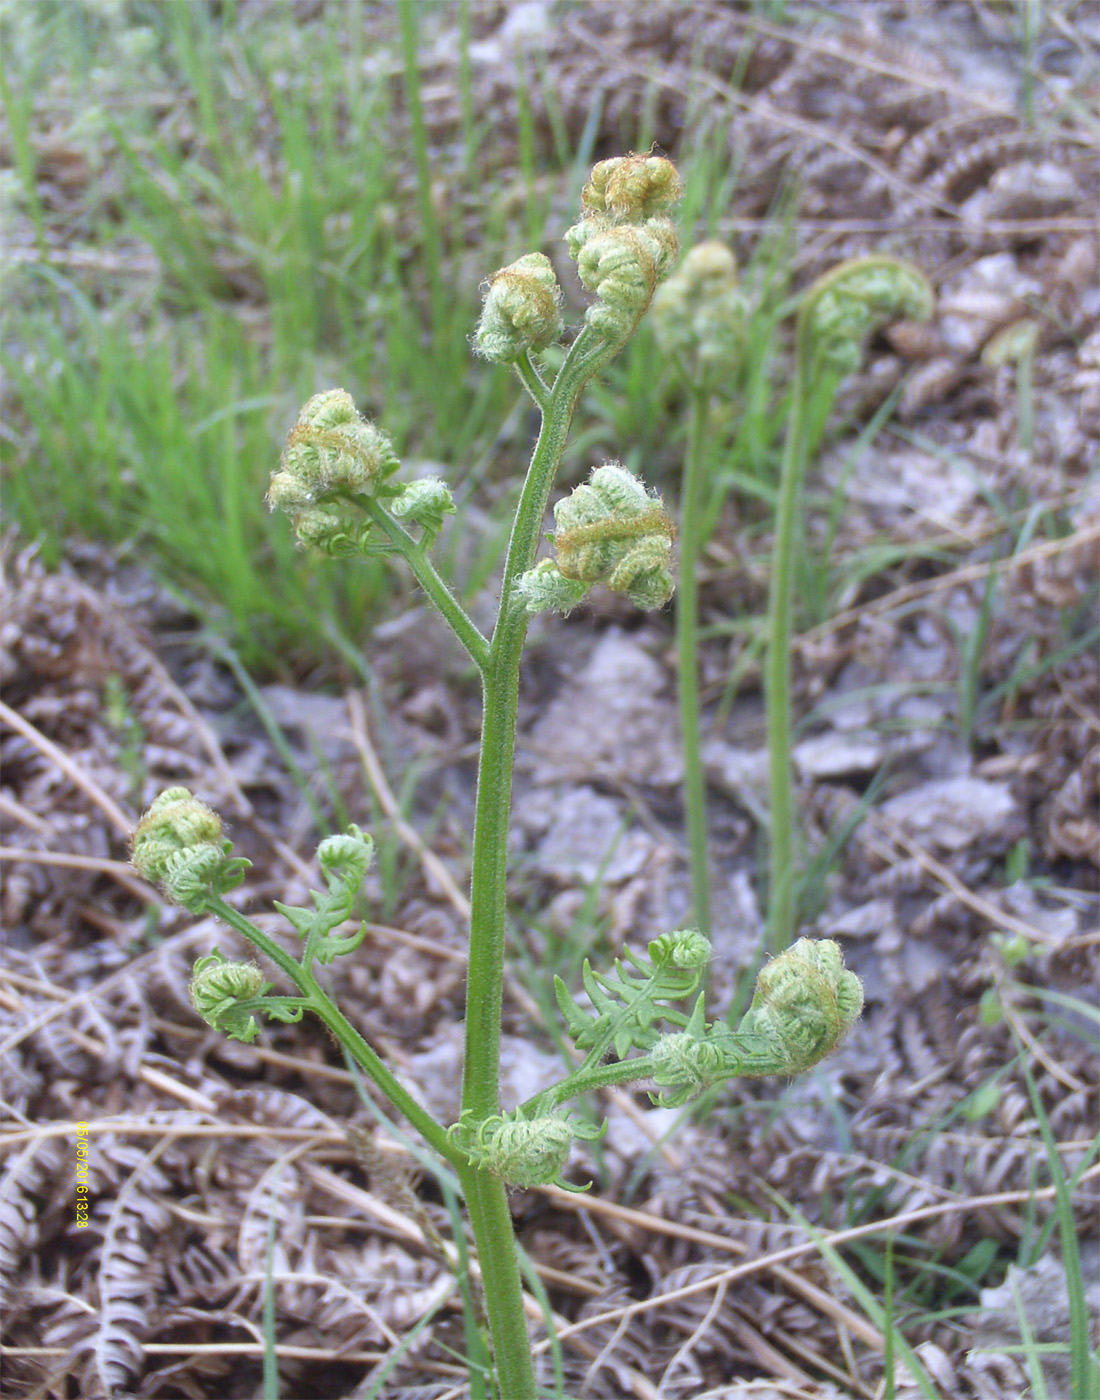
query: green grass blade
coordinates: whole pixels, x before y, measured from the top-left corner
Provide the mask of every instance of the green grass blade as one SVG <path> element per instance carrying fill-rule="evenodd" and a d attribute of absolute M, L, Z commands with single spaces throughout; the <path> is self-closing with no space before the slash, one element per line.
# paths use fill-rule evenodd
<path fill-rule="evenodd" d="M 888 1327 L 892 1334 L 891 1345 L 907 1368 L 925 1400 L 943 1400 L 920 1360 L 886 1310 L 859 1276 L 847 1263 L 837 1249 L 831 1245 L 825 1235 L 779 1194 L 769 1189 L 768 1194 L 785 1212 L 791 1220 L 805 1230 L 832 1269 L 838 1274 L 857 1300 L 867 1316 L 883 1334 L 885 1342 Z M 888 1233 L 889 1226 L 884 1224 L 884 1233 Z"/>
<path fill-rule="evenodd" d="M 1037 1344 L 1020 1294 L 1018 1280 L 1014 1275 L 1011 1282 L 1012 1292 L 1023 1349 L 1027 1362 L 1029 1376 L 1034 1400 L 1047 1400 L 1047 1392 L 1039 1348 Z"/>
<path fill-rule="evenodd" d="M 483 1325 L 479 1316 L 479 1308 L 470 1266 L 470 1257 L 457 1192 L 444 1186 L 444 1197 L 451 1222 L 452 1236 L 456 1248 L 457 1262 L 455 1274 L 463 1304 L 463 1322 L 469 1390 L 469 1400 L 490 1400 L 488 1381 L 492 1368 Z"/>
<path fill-rule="evenodd" d="M 276 1235 L 276 1214 L 273 1210 L 268 1219 L 265 1259 L 264 1291 L 262 1306 L 262 1327 L 264 1343 L 263 1358 L 263 1400 L 279 1400 L 279 1370 L 278 1366 L 274 1274 L 274 1259 Z"/>
<path fill-rule="evenodd" d="M 1017 1038 L 1017 1050 L 1029 1097 L 1043 1141 L 1055 1195 L 1055 1209 L 1062 1249 L 1062 1260 L 1068 1288 L 1070 1324 L 1071 1400 L 1094 1400 L 1098 1375 L 1096 1359 L 1090 1350 L 1089 1313 L 1071 1194 L 1055 1139 L 1034 1078 L 1024 1057 L 1023 1047 Z"/>

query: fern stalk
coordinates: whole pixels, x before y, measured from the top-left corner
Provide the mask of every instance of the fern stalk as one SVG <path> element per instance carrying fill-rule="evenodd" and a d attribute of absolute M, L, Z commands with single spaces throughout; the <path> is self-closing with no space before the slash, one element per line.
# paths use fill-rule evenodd
<path fill-rule="evenodd" d="M 798 880 L 791 751 L 791 677 L 790 654 L 793 602 L 794 557 L 797 546 L 801 490 L 809 450 L 811 399 L 817 378 L 849 373 L 860 366 L 865 339 L 885 322 L 900 315 L 923 319 L 932 312 L 933 292 L 921 274 L 908 264 L 887 256 L 873 255 L 840 263 L 817 279 L 806 292 L 796 319 L 793 377 L 777 509 L 768 612 L 768 649 L 765 672 L 770 799 L 770 860 L 768 942 L 775 953 L 789 946 L 796 933 Z"/>
<path fill-rule="evenodd" d="M 768 940 L 772 951 L 780 951 L 792 941 L 796 916 L 794 865 L 793 779 L 791 753 L 790 652 L 794 563 L 801 488 L 806 462 L 806 391 L 805 338 L 800 321 L 788 425 L 781 472 L 770 583 L 768 617 L 768 648 L 765 666 L 765 687 L 770 799 L 770 846 Z"/>
<path fill-rule="evenodd" d="M 507 855 L 521 658 L 530 617 L 515 588 L 519 577 L 533 566 L 552 484 L 563 454 L 580 392 L 603 357 L 587 361 L 593 335 L 583 331 L 573 346 L 545 407 L 543 421 L 522 491 L 507 554 L 501 592 L 502 600 L 484 674 L 483 717 L 474 829 L 462 1112 L 483 1120 L 499 1111 L 499 1067 L 507 905 Z M 486 1304 L 503 1395 L 525 1400 L 536 1395 L 522 1300 L 522 1286 L 504 1183 L 485 1169 L 459 1167 L 482 1267 Z M 618 347 L 605 347 L 607 359 Z"/>

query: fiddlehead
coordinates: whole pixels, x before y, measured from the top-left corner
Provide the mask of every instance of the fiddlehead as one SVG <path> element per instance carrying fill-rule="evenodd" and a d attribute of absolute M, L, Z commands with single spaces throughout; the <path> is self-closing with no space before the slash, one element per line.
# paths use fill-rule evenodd
<path fill-rule="evenodd" d="M 675 528 L 659 497 L 649 493 L 639 479 L 616 463 L 595 468 L 589 480 L 555 505 L 555 561 L 543 561 L 520 578 L 517 585 L 529 613 L 553 607 L 566 612 L 579 601 L 590 586 L 599 583 L 625 594 L 642 609 L 656 609 L 668 601 L 674 586 L 669 564 Z"/>
<path fill-rule="evenodd" d="M 651 315 L 657 342 L 690 386 L 700 389 L 710 388 L 735 374 L 745 348 L 746 303 L 738 282 L 736 262 L 731 251 L 721 242 L 702 242 L 688 251 L 681 265 L 655 293 Z"/>

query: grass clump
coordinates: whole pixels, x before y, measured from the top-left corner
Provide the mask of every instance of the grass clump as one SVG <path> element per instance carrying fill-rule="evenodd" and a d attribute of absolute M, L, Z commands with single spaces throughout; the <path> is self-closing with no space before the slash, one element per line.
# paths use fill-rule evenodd
<path fill-rule="evenodd" d="M 445 294 L 423 295 L 420 252 L 433 237 L 450 266 L 463 260 L 466 234 L 462 221 L 440 234 L 434 212 L 410 205 L 401 170 L 376 135 L 402 121 L 400 93 L 382 70 L 372 76 L 363 33 L 338 6 L 305 26 L 287 25 L 276 7 L 218 16 L 204 4 L 8 7 L 0 14 L 5 40 L 3 97 L 17 159 L 3 191 L 9 230 L 25 220 L 37 253 L 7 278 L 3 359 L 10 404 L 2 453 L 13 519 L 52 564 L 73 534 L 128 545 L 194 598 L 251 665 L 280 671 L 288 654 L 306 660 L 328 650 L 312 620 L 321 612 L 347 637 L 358 638 L 392 590 L 383 565 L 364 568 L 353 582 L 324 579 L 270 526 L 261 498 L 273 441 L 288 409 L 313 393 L 324 364 L 339 361 L 343 380 L 384 417 L 397 445 L 428 458 L 476 459 L 487 451 L 510 402 L 506 380 L 471 367 L 467 336 L 477 308 L 477 276 L 448 280 Z M 82 211 L 79 223 L 53 190 L 37 130 L 44 120 L 72 157 Z M 477 232 L 492 247 L 494 214 Z"/>

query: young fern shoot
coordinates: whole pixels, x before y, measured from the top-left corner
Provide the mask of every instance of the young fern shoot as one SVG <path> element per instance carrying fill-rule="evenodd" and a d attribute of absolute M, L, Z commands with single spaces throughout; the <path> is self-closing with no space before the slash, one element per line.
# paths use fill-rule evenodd
<path fill-rule="evenodd" d="M 248 862 L 234 856 L 217 814 L 182 787 L 162 792 L 140 821 L 131 847 L 134 867 L 192 913 L 216 915 L 262 954 L 290 987 L 276 994 L 257 963 L 228 961 L 217 949 L 197 962 L 190 991 L 195 1009 L 209 1025 L 236 1039 L 253 1040 L 263 1017 L 291 1023 L 311 1011 L 459 1179 L 477 1251 L 493 1360 L 494 1400 L 535 1400 L 537 1389 L 507 1192 L 563 1180 L 572 1144 L 603 1132 L 561 1106 L 580 1095 L 611 1084 L 649 1081 L 672 1103 L 737 1074 L 796 1073 L 832 1050 L 860 1012 L 859 979 L 844 971 L 836 945 L 802 943 L 762 971 L 753 1005 L 738 1031 L 706 1022 L 701 994 L 688 1012 L 672 1004 L 697 993 L 710 944 L 694 929 L 651 941 L 647 957 L 628 952 L 609 974 L 584 969 L 591 1007 L 576 1005 L 560 983 L 557 999 L 581 1057 L 576 1069 L 535 1099 L 503 1109 L 499 1071 L 505 940 L 507 851 L 520 664 L 530 614 L 548 608 L 570 611 L 594 583 L 622 591 L 640 607 L 661 607 L 672 594 L 672 524 L 658 498 L 621 465 L 605 464 L 556 507 L 555 559 L 536 562 L 548 501 L 580 393 L 632 335 L 677 252 L 677 239 L 668 211 L 680 195 L 680 179 L 669 161 L 634 155 L 598 163 L 584 191 L 582 220 L 566 235 L 583 283 L 595 298 L 553 381 L 547 383 L 532 357 L 562 336 L 561 297 L 549 260 L 529 253 L 490 279 L 474 346 L 489 360 L 513 364 L 543 419 L 513 521 L 495 626 L 486 638 L 429 559 L 432 543 L 454 506 L 442 481 L 396 482 L 397 460 L 386 434 L 360 418 L 345 390 L 330 390 L 309 400 L 292 431 L 268 497 L 286 512 L 301 543 L 341 560 L 381 553 L 400 556 L 470 655 L 482 679 L 483 715 L 474 830 L 462 1101 L 457 1123 L 438 1123 L 344 1015 L 322 984 L 318 969 L 358 948 L 366 926 L 346 932 L 372 853 L 372 840 L 354 826 L 321 842 L 316 855 L 326 888 L 311 892 L 311 907 L 276 906 L 302 944 L 296 957 L 225 899 L 243 881 Z"/>
<path fill-rule="evenodd" d="M 814 282 L 803 297 L 796 319 L 793 378 L 777 510 L 768 611 L 768 647 L 765 672 L 770 801 L 769 946 L 778 952 L 790 945 L 797 929 L 797 873 L 791 757 L 790 652 L 794 565 L 801 491 L 808 452 L 809 402 L 814 384 L 823 374 L 844 375 L 858 369 L 866 340 L 877 329 L 895 318 L 927 319 L 933 308 L 933 292 L 923 275 L 909 264 L 887 256 L 867 256 L 839 264 Z"/>

